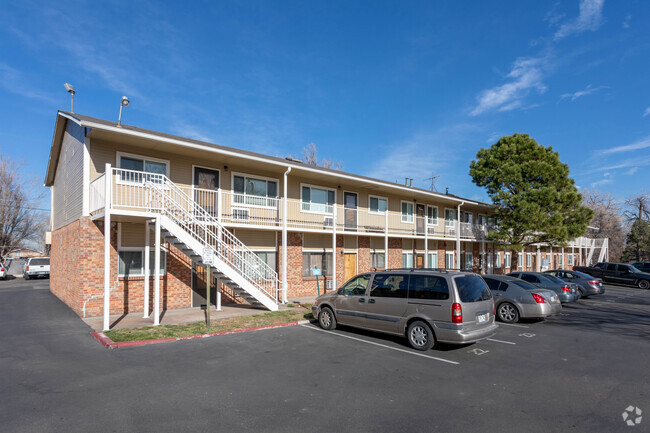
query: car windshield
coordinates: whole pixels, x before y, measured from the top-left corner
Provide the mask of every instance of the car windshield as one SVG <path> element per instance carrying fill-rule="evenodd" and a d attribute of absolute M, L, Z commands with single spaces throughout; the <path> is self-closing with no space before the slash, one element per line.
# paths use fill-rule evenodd
<path fill-rule="evenodd" d="M 40 258 L 36 259 L 32 259 L 29 263 L 31 265 L 36 266 L 40 266 L 49 265 L 50 263 L 50 259 L 48 258 Z"/>
<path fill-rule="evenodd" d="M 546 274 L 544 275 L 540 275 L 541 278 L 545 278 L 550 281 L 554 283 L 566 284 L 562 280 L 558 278 L 551 275 Z"/>
<path fill-rule="evenodd" d="M 632 265 L 628 265 L 630 269 L 629 268 L 630 272 L 643 272 L 637 268 L 636 267 Z"/>
<path fill-rule="evenodd" d="M 532 285 L 524 281 L 512 281 L 509 283 L 514 284 L 526 290 L 539 290 L 539 288 Z"/>
<path fill-rule="evenodd" d="M 479 276 L 473 275 L 466 275 L 454 279 L 456 285 L 458 289 L 459 297 L 462 302 L 477 302 L 491 299 L 491 293 L 486 283 Z"/>

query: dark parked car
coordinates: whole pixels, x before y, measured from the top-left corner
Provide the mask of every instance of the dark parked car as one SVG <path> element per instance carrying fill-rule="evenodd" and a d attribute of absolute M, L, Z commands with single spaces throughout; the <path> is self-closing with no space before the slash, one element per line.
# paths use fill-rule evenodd
<path fill-rule="evenodd" d="M 489 286 L 495 300 L 495 305 L 496 317 L 503 322 L 510 323 L 516 322 L 521 318 L 545 318 L 552 315 L 560 313 L 562 307 L 559 299 L 553 290 L 541 289 L 517 278 L 507 276 L 495 275 L 485 275 L 483 278 Z"/>
<path fill-rule="evenodd" d="M 576 284 L 565 282 L 556 277 L 544 273 L 528 272 L 514 272 L 507 275 L 509 275 L 523 280 L 531 284 L 540 288 L 553 290 L 558 296 L 562 303 L 568 303 L 577 301 L 580 297 L 580 295 Z"/>
<path fill-rule="evenodd" d="M 592 267 L 586 267 L 574 266 L 573 270 L 585 273 L 595 277 L 600 278 L 606 283 L 610 283 L 636 286 L 642 289 L 650 289 L 650 273 L 643 272 L 632 265 L 619 263 L 601 262 Z"/>
<path fill-rule="evenodd" d="M 552 270 L 544 272 L 567 282 L 575 283 L 578 287 L 581 297 L 586 298 L 591 295 L 604 294 L 605 290 L 601 279 L 581 272 L 568 270 Z"/>

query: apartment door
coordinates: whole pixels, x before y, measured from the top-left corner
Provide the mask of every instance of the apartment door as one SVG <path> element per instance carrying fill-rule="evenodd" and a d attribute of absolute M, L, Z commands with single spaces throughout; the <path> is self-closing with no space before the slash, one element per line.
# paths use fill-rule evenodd
<path fill-rule="evenodd" d="M 353 231 L 357 231 L 357 194 L 349 192 L 344 192 L 344 218 L 345 230 Z"/>
<path fill-rule="evenodd" d="M 217 191 L 219 187 L 219 171 L 198 167 L 194 167 L 194 201 L 209 214 L 215 218 L 217 215 L 218 195 Z"/>
<path fill-rule="evenodd" d="M 425 233 L 426 222 L 425 217 L 425 208 L 424 204 L 417 204 L 416 207 L 416 233 L 419 235 L 424 235 Z"/>
<path fill-rule="evenodd" d="M 416 260 L 415 267 L 418 268 L 424 268 L 424 254 L 416 254 L 415 258 Z"/>
<path fill-rule="evenodd" d="M 356 275 L 356 253 L 345 253 L 344 258 L 344 280 L 347 281 Z"/>

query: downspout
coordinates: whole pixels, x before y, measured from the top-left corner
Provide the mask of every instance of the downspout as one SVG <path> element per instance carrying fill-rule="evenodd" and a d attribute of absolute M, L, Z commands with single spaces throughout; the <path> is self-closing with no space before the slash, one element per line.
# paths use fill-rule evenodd
<path fill-rule="evenodd" d="M 288 176 L 292 170 L 292 166 L 289 166 L 284 174 L 283 183 L 283 203 L 282 234 L 282 302 L 286 304 L 288 302 L 287 295 L 288 284 L 287 281 L 287 229 L 288 207 L 288 188 L 287 184 Z"/>
<path fill-rule="evenodd" d="M 461 269 L 461 263 L 460 252 L 461 248 L 460 237 L 460 207 L 466 203 L 463 200 L 457 207 L 457 219 L 456 242 L 456 267 L 457 269 Z"/>

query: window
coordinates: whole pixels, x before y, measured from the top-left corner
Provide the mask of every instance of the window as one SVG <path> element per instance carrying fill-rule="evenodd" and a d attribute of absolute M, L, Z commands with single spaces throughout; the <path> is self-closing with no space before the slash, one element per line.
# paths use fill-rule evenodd
<path fill-rule="evenodd" d="M 473 257 L 471 252 L 466 252 L 465 255 L 465 269 L 467 270 L 471 270 L 473 267 Z"/>
<path fill-rule="evenodd" d="M 518 263 L 518 269 L 524 268 L 523 267 L 523 253 L 519 252 L 521 253 L 518 253 L 518 260 L 517 265 Z"/>
<path fill-rule="evenodd" d="M 495 279 L 486 277 L 482 277 L 487 284 L 491 291 L 505 291 L 507 288 L 507 284 Z"/>
<path fill-rule="evenodd" d="M 244 175 L 235 174 L 233 177 L 233 203 L 257 206 L 272 207 L 276 207 L 278 202 L 278 192 L 277 181 L 268 179 L 251 177 Z"/>
<path fill-rule="evenodd" d="M 379 274 L 374 277 L 370 293 L 371 298 L 372 297 L 408 298 L 408 282 L 409 276 L 401 274 Z"/>
<path fill-rule="evenodd" d="M 429 253 L 428 262 L 428 267 L 433 268 L 438 268 L 438 257 L 437 252 L 431 252 L 433 253 Z"/>
<path fill-rule="evenodd" d="M 539 284 L 540 282 L 539 278 L 537 276 L 528 274 L 522 274 L 520 278 L 521 279 L 527 282 L 529 282 L 535 284 Z"/>
<path fill-rule="evenodd" d="M 445 209 L 445 226 L 448 227 L 454 227 L 455 211 L 451 209 Z"/>
<path fill-rule="evenodd" d="M 140 250 L 122 250 L 118 252 L 118 275 L 121 277 L 140 276 L 144 276 L 144 251 Z M 153 277 L 155 270 L 154 249 L 150 249 L 149 271 L 149 275 Z M 164 275 L 166 268 L 166 252 L 161 250 L 160 261 L 160 275 Z"/>
<path fill-rule="evenodd" d="M 506 268 L 510 268 L 511 266 L 511 253 L 507 252 L 504 255 L 504 267 Z"/>
<path fill-rule="evenodd" d="M 120 182 L 141 183 L 148 181 L 162 183 L 161 175 L 166 176 L 168 172 L 168 162 L 163 160 L 159 160 L 152 158 L 141 157 L 134 155 L 127 155 L 118 153 L 118 167 L 121 169 L 120 174 Z"/>
<path fill-rule="evenodd" d="M 371 257 L 370 255 L 371 261 L 371 268 L 380 269 L 384 269 L 385 267 L 385 253 L 383 252 L 371 252 Z"/>
<path fill-rule="evenodd" d="M 366 274 L 353 279 L 349 282 L 343 287 L 339 290 L 339 294 L 349 295 L 356 296 L 364 296 L 370 277 L 370 275 Z"/>
<path fill-rule="evenodd" d="M 276 252 L 268 251 L 253 251 L 254 254 L 266 264 L 269 268 L 264 267 L 260 265 L 260 272 L 262 272 L 264 278 L 271 278 L 272 274 L 271 270 L 276 271 Z"/>
<path fill-rule="evenodd" d="M 494 265 L 497 269 L 498 268 L 501 266 L 500 253 L 498 252 L 497 251 L 494 255 Z"/>
<path fill-rule="evenodd" d="M 446 252 L 445 255 L 445 268 L 448 269 L 453 269 L 455 268 L 454 259 L 454 252 Z"/>
<path fill-rule="evenodd" d="M 567 257 L 567 265 L 573 265 L 573 254 L 568 254 Z"/>
<path fill-rule="evenodd" d="M 307 186 L 302 186 L 302 210 L 308 212 L 332 214 L 334 210 L 335 198 L 335 191 L 333 190 Z"/>
<path fill-rule="evenodd" d="M 462 212 L 461 215 L 461 221 L 467 223 L 471 224 L 473 221 L 473 213 L 469 212 Z"/>
<path fill-rule="evenodd" d="M 401 204 L 401 220 L 402 222 L 411 223 L 414 221 L 413 214 L 413 204 L 412 202 L 408 202 L 402 201 Z"/>
<path fill-rule="evenodd" d="M 433 206 L 428 206 L 427 209 L 427 223 L 430 225 L 434 225 L 434 226 L 438 224 L 438 208 Z"/>
<path fill-rule="evenodd" d="M 479 214 L 478 217 L 478 225 L 482 226 L 486 225 L 487 221 L 487 219 L 486 215 Z"/>
<path fill-rule="evenodd" d="M 476 275 L 469 275 L 454 278 L 454 281 L 458 290 L 459 296 L 462 302 L 476 302 L 488 300 L 492 298 L 489 288 L 482 278 Z"/>
<path fill-rule="evenodd" d="M 559 254 L 558 257 L 558 262 L 559 266 L 563 266 L 563 256 L 564 256 L 563 254 Z"/>
<path fill-rule="evenodd" d="M 608 264 L 606 270 L 611 271 L 615 271 L 616 269 L 616 264 Z"/>
<path fill-rule="evenodd" d="M 413 253 L 411 252 L 403 252 L 402 256 L 403 260 L 402 268 L 413 268 L 414 266 L 413 257 Z"/>
<path fill-rule="evenodd" d="M 531 267 L 532 262 L 531 257 L 531 253 L 527 253 L 526 256 L 526 267 Z"/>
<path fill-rule="evenodd" d="M 444 277 L 425 275 L 412 275 L 409 282 L 408 291 L 408 297 L 412 299 L 427 299 L 444 300 L 449 298 L 449 290 L 447 282 Z"/>
<path fill-rule="evenodd" d="M 387 210 L 387 199 L 373 196 L 369 196 L 369 212 L 377 214 L 385 214 Z"/>
<path fill-rule="evenodd" d="M 302 273 L 303 277 L 312 277 L 312 269 L 317 268 L 321 269 L 321 275 L 326 276 L 332 276 L 332 253 L 316 252 L 303 252 L 303 271 Z"/>

